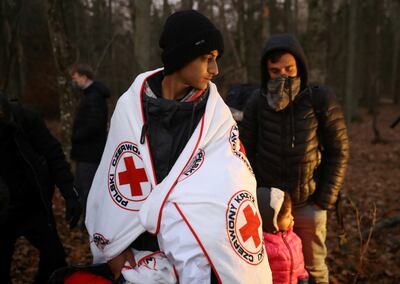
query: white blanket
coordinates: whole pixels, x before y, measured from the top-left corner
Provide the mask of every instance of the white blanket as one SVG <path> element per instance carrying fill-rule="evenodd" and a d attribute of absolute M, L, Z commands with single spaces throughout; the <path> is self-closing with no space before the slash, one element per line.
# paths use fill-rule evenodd
<path fill-rule="evenodd" d="M 144 145 L 139 143 L 144 119 L 141 95 L 145 79 L 160 70 L 155 70 L 139 75 L 129 89 L 119 100 L 111 121 L 110 131 L 103 157 L 91 188 L 87 205 L 86 224 L 91 240 L 91 246 L 95 262 L 107 261 L 117 255 L 126 248 L 145 230 L 155 234 L 159 233 L 163 209 L 166 202 L 172 202 L 192 232 L 220 282 L 225 283 L 272 283 L 271 274 L 263 244 L 261 220 L 256 203 L 256 183 L 247 159 L 239 150 L 240 146 L 237 127 L 228 108 L 221 98 L 214 84 L 210 82 L 210 93 L 204 115 L 183 151 L 168 175 L 160 184 L 156 184 L 154 171 L 147 138 Z"/>

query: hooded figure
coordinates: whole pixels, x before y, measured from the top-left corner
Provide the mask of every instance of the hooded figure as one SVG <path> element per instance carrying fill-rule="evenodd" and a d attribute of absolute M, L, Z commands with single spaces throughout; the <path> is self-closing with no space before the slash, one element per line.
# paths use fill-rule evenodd
<path fill-rule="evenodd" d="M 328 269 L 325 263 L 326 253 L 325 241 L 326 229 L 326 209 L 334 208 L 343 183 L 348 159 L 348 136 L 342 111 L 332 91 L 326 87 L 315 85 L 311 86 L 308 82 L 308 72 L 306 59 L 302 47 L 296 38 L 289 34 L 279 34 L 271 36 L 263 50 L 260 63 L 261 75 L 261 87 L 258 94 L 248 103 L 240 129 L 241 139 L 245 147 L 249 160 L 255 171 L 258 186 L 279 188 L 290 194 L 294 207 L 293 214 L 296 220 L 294 230 L 302 240 L 306 266 L 317 284 L 328 282 Z"/>

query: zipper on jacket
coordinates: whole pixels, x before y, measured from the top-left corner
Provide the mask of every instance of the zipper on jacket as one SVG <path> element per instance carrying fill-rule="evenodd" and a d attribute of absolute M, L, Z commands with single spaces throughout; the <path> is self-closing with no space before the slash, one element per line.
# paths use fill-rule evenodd
<path fill-rule="evenodd" d="M 19 140 L 15 137 L 14 136 L 14 140 L 21 155 L 24 160 L 29 166 L 31 169 L 32 170 L 36 185 L 37 185 L 40 196 L 41 199 L 48 217 L 48 219 L 51 215 L 51 212 L 49 212 L 49 208 L 47 207 L 46 202 L 44 198 L 42 190 L 43 190 L 38 180 L 36 172 L 32 164 L 26 157 L 22 150 L 21 149 L 19 142 L 16 140 Z M 52 227 L 52 223 L 48 221 L 48 226 L 51 227 Z"/>
<path fill-rule="evenodd" d="M 289 277 L 290 275 L 289 282 L 290 283 L 292 283 L 293 269 L 293 255 L 290 247 L 288 243 L 287 244 L 286 236 L 286 232 L 285 232 L 281 234 L 282 236 L 283 241 L 286 246 L 288 249 L 290 256 L 290 272 Z"/>

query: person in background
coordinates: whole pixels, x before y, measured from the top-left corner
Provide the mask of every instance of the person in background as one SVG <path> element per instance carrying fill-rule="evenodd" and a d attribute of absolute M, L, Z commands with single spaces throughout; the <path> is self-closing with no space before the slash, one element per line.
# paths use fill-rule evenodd
<path fill-rule="evenodd" d="M 290 34 L 277 34 L 271 36 L 264 48 L 260 62 L 261 72 L 261 87 L 257 95 L 253 97 L 246 107 L 240 129 L 240 135 L 251 164 L 255 171 L 258 187 L 276 187 L 289 193 L 293 203 L 293 215 L 296 221 L 294 230 L 302 240 L 305 263 L 311 279 L 317 283 L 328 283 L 329 275 L 326 263 L 327 249 L 325 244 L 327 219 L 327 209 L 335 208 L 344 179 L 349 156 L 349 147 L 347 131 L 344 117 L 337 99 L 330 89 L 321 85 L 309 85 L 308 80 L 308 71 L 305 54 L 298 40 Z"/>
<path fill-rule="evenodd" d="M 83 64 L 77 64 L 71 67 L 70 72 L 73 84 L 79 89 L 81 95 L 77 112 L 73 124 L 71 142 L 71 158 L 75 163 L 75 185 L 79 193 L 81 203 L 83 210 L 83 220 L 85 216 L 87 197 L 96 171 L 100 161 L 103 152 L 107 137 L 107 128 L 108 116 L 107 99 L 110 95 L 108 88 L 99 81 L 94 80 L 94 74 L 90 66 Z M 82 221 L 82 227 L 84 226 Z"/>
<path fill-rule="evenodd" d="M 0 185 L 2 209 L 0 243 L 0 272 L 2 283 L 11 283 L 10 273 L 12 258 L 17 238 L 23 236 L 40 252 L 40 260 L 35 282 L 39 284 L 45 283 L 54 270 L 66 265 L 64 249 L 58 235 L 52 209 L 52 201 L 55 185 L 59 189 L 66 202 L 66 219 L 72 229 L 80 219 L 81 210 L 77 193 L 73 187 L 73 177 L 60 144 L 51 134 L 40 115 L 33 111 L 17 103 L 10 103 L 4 94 L 0 94 Z"/>

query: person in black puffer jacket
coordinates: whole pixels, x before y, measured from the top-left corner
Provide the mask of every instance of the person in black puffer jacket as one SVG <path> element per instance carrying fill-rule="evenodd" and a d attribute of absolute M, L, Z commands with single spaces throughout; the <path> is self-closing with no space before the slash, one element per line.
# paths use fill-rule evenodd
<path fill-rule="evenodd" d="M 52 201 L 55 185 L 59 188 L 66 202 L 66 218 L 71 228 L 75 226 L 79 219 L 81 211 L 77 193 L 73 190 L 73 177 L 59 142 L 52 136 L 40 115 L 25 107 L 15 103 L 9 103 L 6 95 L 0 94 L 0 165 L 1 219 L 2 232 L 0 236 L 0 274 L 2 278 L 2 283 L 11 283 L 10 272 L 15 243 L 18 237 L 25 236 L 40 252 L 40 260 L 39 267 L 34 283 L 46 283 L 50 275 L 55 269 L 65 266 L 65 253 L 58 235 L 52 209 Z"/>
<path fill-rule="evenodd" d="M 71 69 L 72 83 L 82 91 L 82 95 L 73 125 L 71 143 L 72 141 L 71 159 L 75 161 L 75 185 L 79 192 L 81 204 L 84 210 L 83 221 L 85 216 L 87 197 L 104 149 L 107 137 L 107 132 L 108 112 L 106 99 L 110 96 L 109 89 L 100 82 L 94 80 L 94 75 L 92 70 L 88 65 L 82 64 L 76 64 Z"/>
<path fill-rule="evenodd" d="M 254 96 L 245 109 L 244 116 L 240 129 L 240 136 L 250 161 L 255 170 L 258 187 L 277 187 L 290 193 L 294 206 L 293 214 L 296 220 L 294 230 L 302 240 L 306 266 L 313 280 L 317 283 L 328 283 L 328 270 L 325 260 L 327 254 L 325 245 L 327 209 L 333 208 L 336 202 L 343 183 L 349 154 L 348 136 L 343 114 L 333 92 L 325 86 L 308 85 L 308 73 L 306 59 L 300 43 L 291 34 L 272 35 L 265 45 L 261 60 L 261 87 L 258 95 Z"/>

